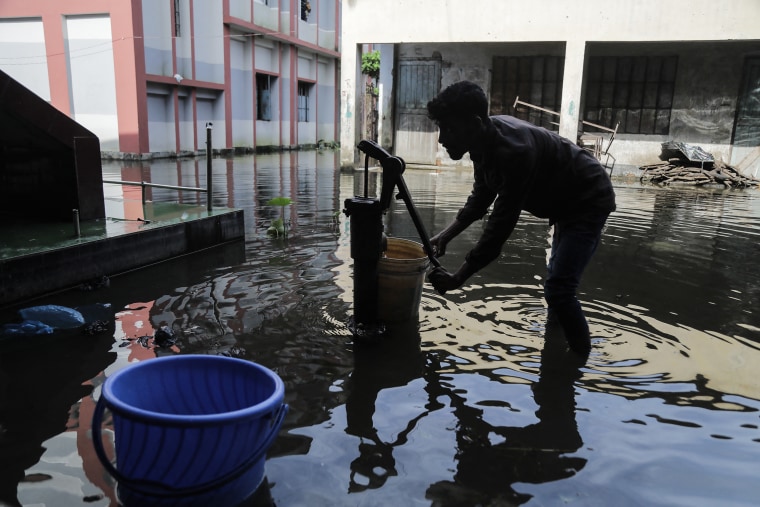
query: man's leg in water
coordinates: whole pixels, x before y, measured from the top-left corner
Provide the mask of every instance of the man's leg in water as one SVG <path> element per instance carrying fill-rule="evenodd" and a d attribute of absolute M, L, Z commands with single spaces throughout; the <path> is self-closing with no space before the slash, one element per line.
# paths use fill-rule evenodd
<path fill-rule="evenodd" d="M 544 293 L 550 312 L 557 320 L 563 329 L 570 348 L 581 356 L 587 356 L 591 350 L 589 327 L 577 297 L 577 290 L 583 273 L 598 245 L 607 216 L 603 215 L 569 222 L 555 222 L 552 243 L 552 248 L 548 265 L 548 274 L 544 289 Z"/>

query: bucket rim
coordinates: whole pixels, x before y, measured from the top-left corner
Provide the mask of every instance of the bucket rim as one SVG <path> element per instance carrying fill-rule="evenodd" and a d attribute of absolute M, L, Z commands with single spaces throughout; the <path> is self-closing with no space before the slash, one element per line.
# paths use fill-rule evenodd
<path fill-rule="evenodd" d="M 429 261 L 429 257 L 425 254 L 424 245 L 421 243 L 411 239 L 396 237 L 389 236 L 387 239 L 388 246 L 391 243 L 395 243 L 400 245 L 405 244 L 408 246 L 413 246 L 419 249 L 421 253 L 420 257 L 397 259 L 399 258 L 393 258 L 381 257 L 381 261 L 390 261 L 413 262 L 418 262 L 424 259 Z"/>
<path fill-rule="evenodd" d="M 104 399 L 105 404 L 112 412 L 129 415 L 130 419 L 153 423 L 158 422 L 179 426 L 206 426 L 239 421 L 250 419 L 277 411 L 283 405 L 284 395 L 284 382 L 275 372 L 255 362 L 238 358 L 201 354 L 182 354 L 182 355 L 159 357 L 132 363 L 116 372 L 107 378 L 102 387 L 101 395 Z M 199 362 L 197 361 L 235 364 L 262 372 L 274 382 L 274 390 L 269 397 L 254 405 L 236 410 L 212 414 L 173 414 L 143 409 L 124 402 L 117 397 L 113 390 L 113 386 L 122 376 L 135 374 L 137 370 L 144 368 L 153 368 L 160 367 L 159 363 L 180 362 Z"/>

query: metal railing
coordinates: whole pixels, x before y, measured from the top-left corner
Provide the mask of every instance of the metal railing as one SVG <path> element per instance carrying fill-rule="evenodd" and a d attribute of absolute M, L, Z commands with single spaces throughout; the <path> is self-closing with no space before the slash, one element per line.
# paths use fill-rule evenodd
<path fill-rule="evenodd" d="M 212 211 L 212 153 L 212 123 L 207 121 L 206 126 L 207 135 L 206 140 L 207 182 L 207 188 L 193 187 L 189 187 L 151 183 L 143 181 L 138 182 L 117 180 L 102 180 L 103 183 L 114 184 L 118 184 L 132 186 L 139 186 L 142 188 L 141 195 L 143 206 L 146 202 L 146 187 L 169 189 L 184 191 L 193 191 L 207 193 L 207 211 Z"/>
<path fill-rule="evenodd" d="M 142 187 L 142 204 L 146 203 L 146 187 L 157 188 L 170 189 L 182 191 L 193 191 L 205 193 L 209 193 L 209 189 L 197 187 L 188 187 L 173 185 L 159 184 L 142 181 L 140 182 L 116 180 L 105 180 L 104 178 L 103 183 L 114 184 L 118 184 L 130 186 L 138 186 Z M 212 208 L 211 199 L 207 198 L 208 209 L 210 212 Z"/>

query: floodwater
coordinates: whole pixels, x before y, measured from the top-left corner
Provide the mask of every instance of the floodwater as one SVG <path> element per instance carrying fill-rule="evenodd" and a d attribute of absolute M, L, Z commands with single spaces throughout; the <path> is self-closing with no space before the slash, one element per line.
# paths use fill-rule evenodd
<path fill-rule="evenodd" d="M 547 324 L 542 285 L 551 234 L 547 223 L 524 215 L 499 260 L 473 277 L 465 288 L 440 296 L 425 283 L 418 322 L 389 326 L 385 339 L 374 345 L 354 343 L 347 324 L 352 314 L 352 266 L 348 220 L 341 212 L 344 200 L 364 191 L 363 174 L 339 173 L 334 152 L 297 152 L 214 160 L 214 205 L 245 209 L 246 241 L 112 278 L 109 288 L 56 294 L 39 301 L 70 306 L 109 302 L 117 312 L 114 329 L 102 335 L 0 349 L 0 467 L 0 506 L 114 506 L 113 482 L 94 456 L 89 430 L 93 407 L 105 378 L 132 362 L 178 353 L 223 353 L 255 361 L 275 371 L 284 380 L 290 411 L 266 461 L 266 492 L 250 503 L 279 506 L 490 506 L 529 505 L 636 506 L 757 506 L 760 494 L 760 191 L 639 186 L 638 182 L 615 181 L 619 209 L 610 217 L 603 241 L 583 281 L 580 296 L 590 322 L 594 348 L 587 364 L 579 368 L 567 359 L 560 334 Z M 429 232 L 436 232 L 451 220 L 471 188 L 470 170 L 407 169 L 404 178 Z M 105 178 L 205 187 L 205 160 L 104 167 Z M 404 207 L 396 202 L 385 218 L 387 234 L 415 240 L 416 232 Z M 480 231 L 477 222 L 450 245 L 443 266 L 456 269 Z M 172 348 L 157 348 L 149 338 L 162 324 L 172 327 L 178 340 Z M 289 227 L 287 237 L 269 237 L 266 229 L 283 212 Z M 382 174 L 372 171 L 366 184 L 372 196 L 378 194 Z M 282 210 L 265 204 L 279 195 L 296 201 Z M 173 191 L 153 189 L 152 200 L 177 200 Z M 205 198 L 183 191 L 182 202 L 203 204 Z M 106 196 L 121 196 L 122 188 L 108 185 Z"/>

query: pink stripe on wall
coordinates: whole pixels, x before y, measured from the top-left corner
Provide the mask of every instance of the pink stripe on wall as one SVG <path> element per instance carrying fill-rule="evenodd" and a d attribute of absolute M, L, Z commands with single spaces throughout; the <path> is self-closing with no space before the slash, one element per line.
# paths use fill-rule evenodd
<path fill-rule="evenodd" d="M 45 42 L 45 49 L 47 57 L 48 74 L 51 104 L 66 114 L 71 115 L 70 91 L 66 58 L 66 53 L 62 19 L 58 13 L 44 13 L 42 19 Z"/>
<path fill-rule="evenodd" d="M 130 153 L 144 153 L 149 151 L 148 118 L 143 30 L 142 21 L 142 0 L 132 0 L 128 2 L 116 0 L 109 0 L 113 41 L 123 41 L 114 43 L 114 59 L 120 151 Z M 103 2 L 94 2 L 100 5 Z"/>
<path fill-rule="evenodd" d="M 190 48 L 191 70 L 191 79 L 196 79 L 195 51 L 195 36 L 194 29 L 195 25 L 194 21 L 195 19 L 193 5 L 195 4 L 191 1 L 189 2 L 190 18 Z M 198 128 L 197 93 L 197 88 L 193 87 L 191 90 L 191 99 L 193 115 L 192 114 L 193 124 L 194 150 L 198 152 L 201 148 L 198 135 Z M 173 46 L 173 53 L 172 58 L 175 63 L 177 60 L 176 46 Z"/>
<path fill-rule="evenodd" d="M 233 117 L 232 112 L 232 98 L 231 87 L 232 76 L 230 48 L 231 42 L 229 25 L 225 24 L 223 28 L 224 42 L 223 48 L 224 54 L 224 104 L 226 124 L 225 126 L 226 140 L 225 146 L 232 146 L 233 142 L 232 121 Z"/>
<path fill-rule="evenodd" d="M 298 144 L 297 129 L 298 125 L 298 51 L 294 46 L 290 46 L 290 136 L 291 134 L 290 145 L 294 146 Z"/>

